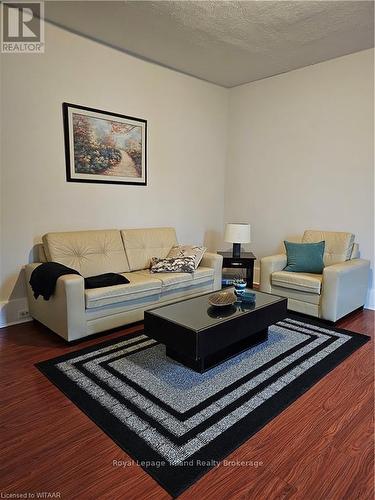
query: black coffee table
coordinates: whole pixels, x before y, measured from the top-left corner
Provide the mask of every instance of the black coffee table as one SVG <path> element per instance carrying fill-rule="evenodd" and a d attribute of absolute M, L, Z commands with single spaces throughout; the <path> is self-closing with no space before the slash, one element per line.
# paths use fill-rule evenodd
<path fill-rule="evenodd" d="M 224 308 L 215 308 L 209 305 L 209 297 L 211 293 L 145 311 L 144 320 L 146 335 L 166 345 L 166 354 L 173 359 L 201 373 L 252 346 L 267 339 L 269 326 L 287 317 L 287 299 L 261 292 L 254 292 L 256 296 L 256 303 L 252 305 L 238 302 L 234 305 Z"/>

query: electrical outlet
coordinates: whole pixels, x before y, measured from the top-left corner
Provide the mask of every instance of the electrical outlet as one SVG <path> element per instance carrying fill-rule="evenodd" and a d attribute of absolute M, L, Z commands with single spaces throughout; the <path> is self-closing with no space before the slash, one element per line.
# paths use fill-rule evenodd
<path fill-rule="evenodd" d="M 22 320 L 23 319 L 28 319 L 30 318 L 29 311 L 27 310 L 22 310 L 18 312 L 18 319 Z"/>

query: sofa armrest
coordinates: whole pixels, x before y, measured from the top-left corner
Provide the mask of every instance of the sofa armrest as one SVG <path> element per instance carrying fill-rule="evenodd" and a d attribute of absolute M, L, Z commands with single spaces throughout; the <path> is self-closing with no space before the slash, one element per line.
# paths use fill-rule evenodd
<path fill-rule="evenodd" d="M 264 292 L 270 293 L 272 289 L 271 278 L 272 273 L 274 272 L 283 270 L 287 264 L 287 258 L 286 254 L 279 254 L 277 255 L 269 256 L 261 258 L 260 265 L 260 290 Z"/>
<path fill-rule="evenodd" d="M 325 267 L 323 271 L 321 306 L 321 318 L 335 322 L 335 321 L 365 304 L 368 289 L 370 261 L 362 259 L 353 259 L 344 262 Z"/>
<path fill-rule="evenodd" d="M 222 286 L 222 269 L 223 257 L 220 255 L 215 253 L 205 252 L 199 266 L 209 267 L 214 269 L 214 290 L 219 290 Z"/>
<path fill-rule="evenodd" d="M 47 301 L 40 296 L 36 300 L 29 283 L 32 271 L 41 264 L 39 263 L 34 263 L 25 266 L 26 284 L 30 316 L 37 320 L 68 341 L 74 340 L 86 335 L 87 325 L 85 314 L 84 279 L 82 276 L 71 274 L 65 275 L 58 278 L 54 295 Z"/>

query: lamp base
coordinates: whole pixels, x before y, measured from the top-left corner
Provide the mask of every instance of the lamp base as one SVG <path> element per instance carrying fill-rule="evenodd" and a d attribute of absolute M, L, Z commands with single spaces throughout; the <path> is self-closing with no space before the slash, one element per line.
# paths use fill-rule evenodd
<path fill-rule="evenodd" d="M 233 258 L 240 258 L 241 250 L 241 244 L 239 243 L 233 243 Z"/>

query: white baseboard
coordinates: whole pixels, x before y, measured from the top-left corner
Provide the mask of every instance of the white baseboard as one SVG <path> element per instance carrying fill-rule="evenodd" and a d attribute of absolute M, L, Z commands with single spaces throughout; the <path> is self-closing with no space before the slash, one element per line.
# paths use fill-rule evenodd
<path fill-rule="evenodd" d="M 28 305 L 26 297 L 24 298 L 14 299 L 12 300 L 0 302 L 0 328 L 27 322 L 32 321 L 32 318 L 28 314 Z"/>

